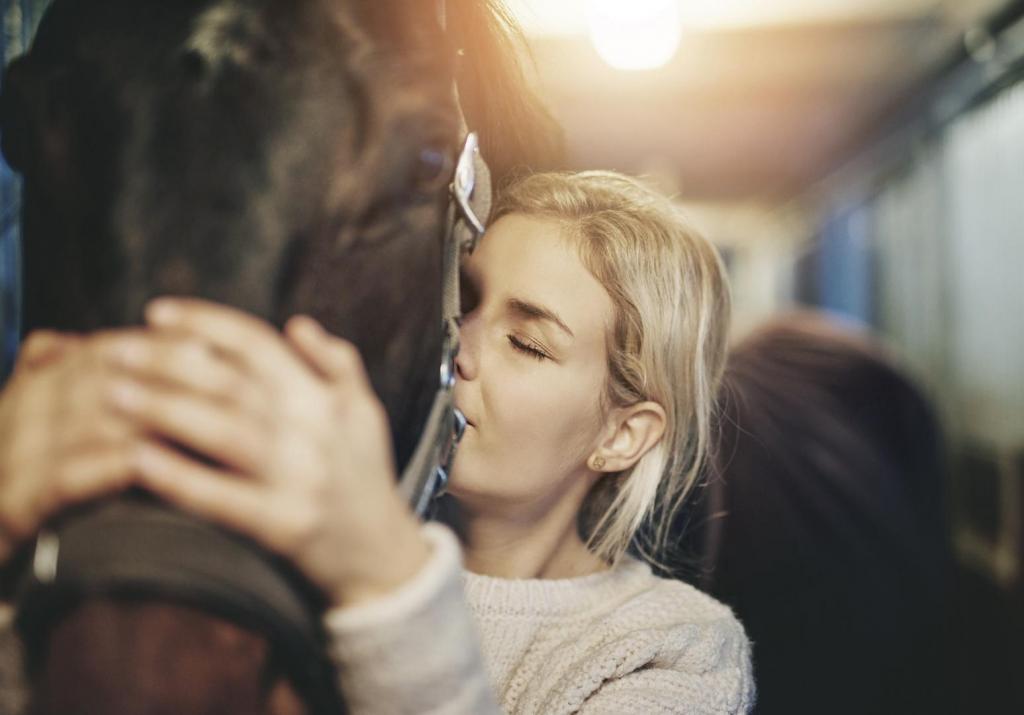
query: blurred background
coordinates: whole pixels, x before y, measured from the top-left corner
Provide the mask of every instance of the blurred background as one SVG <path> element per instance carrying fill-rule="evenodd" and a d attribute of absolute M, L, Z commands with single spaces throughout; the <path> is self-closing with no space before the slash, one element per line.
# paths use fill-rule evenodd
<path fill-rule="evenodd" d="M 858 322 L 878 334 L 936 407 L 949 444 L 950 474 L 946 488 L 956 569 L 952 655 L 960 713 L 1024 712 L 1024 186 L 1024 3 L 986 0 L 509 0 L 530 38 L 538 86 L 566 130 L 573 166 L 647 174 L 676 198 L 725 254 L 733 282 L 737 338 L 775 314 L 799 306 L 825 309 L 837 320 Z"/>
<path fill-rule="evenodd" d="M 777 313 L 799 306 L 821 308 L 838 320 L 859 323 L 879 335 L 936 407 L 948 442 L 950 473 L 946 489 L 956 573 L 952 655 L 959 712 L 1024 712 L 1024 92 L 1024 2 L 1002 0 L 507 0 L 528 35 L 537 87 L 565 129 L 573 168 L 608 168 L 647 175 L 682 204 L 691 218 L 723 251 L 733 280 L 737 338 Z M 17 333 L 18 182 L 4 165 L 0 169 L 0 312 L 4 363 L 10 365 Z M 46 0 L 3 0 L 1 51 L 7 61 L 25 49 Z"/>

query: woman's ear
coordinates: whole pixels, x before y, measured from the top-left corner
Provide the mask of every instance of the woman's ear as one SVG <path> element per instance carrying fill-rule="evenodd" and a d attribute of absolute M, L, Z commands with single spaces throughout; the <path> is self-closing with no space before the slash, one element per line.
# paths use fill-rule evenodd
<path fill-rule="evenodd" d="M 610 473 L 621 472 L 630 468 L 662 439 L 666 425 L 666 415 L 661 405 L 652 401 L 644 401 L 626 407 L 613 409 L 609 414 L 603 438 L 588 460 L 588 465 L 593 471 Z"/>

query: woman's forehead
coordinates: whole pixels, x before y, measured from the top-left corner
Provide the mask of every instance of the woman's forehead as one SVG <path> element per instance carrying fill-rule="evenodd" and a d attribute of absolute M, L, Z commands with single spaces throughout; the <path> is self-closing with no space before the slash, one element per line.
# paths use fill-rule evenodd
<path fill-rule="evenodd" d="M 498 277 L 514 272 L 533 273 L 540 277 L 548 277 L 553 274 L 572 276 L 582 266 L 568 238 L 563 224 L 551 218 L 519 214 L 508 214 L 493 223 L 481 241 L 478 250 L 466 261 L 470 272 L 489 274 Z"/>
<path fill-rule="evenodd" d="M 467 264 L 468 278 L 492 300 L 520 300 L 539 305 L 558 314 L 575 335 L 596 331 L 602 333 L 610 321 L 612 310 L 611 300 L 604 288 L 583 264 L 573 239 L 567 235 L 565 225 L 555 219 L 512 214 L 503 217 L 493 225 Z"/>

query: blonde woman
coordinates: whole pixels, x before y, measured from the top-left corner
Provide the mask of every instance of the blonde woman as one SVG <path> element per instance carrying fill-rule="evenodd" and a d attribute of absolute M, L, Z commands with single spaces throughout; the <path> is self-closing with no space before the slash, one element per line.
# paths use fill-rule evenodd
<path fill-rule="evenodd" d="M 152 335 L 111 338 L 95 350 L 121 374 L 108 395 L 116 418 L 177 442 L 210 459 L 200 464 L 154 440 L 131 446 L 128 458 L 112 459 L 89 475 L 90 492 L 137 482 L 174 503 L 241 531 L 294 562 L 334 603 L 325 620 L 352 713 L 738 713 L 752 708 L 753 690 L 748 640 L 730 610 L 687 585 L 654 577 L 648 566 L 626 553 L 642 526 L 656 537 L 696 480 L 711 438 L 711 405 L 723 364 L 729 300 L 723 269 L 713 247 L 682 223 L 668 201 L 621 174 L 537 174 L 509 187 L 497 207 L 491 230 L 466 265 L 467 310 L 462 324 L 456 402 L 470 420 L 449 487 L 464 543 L 443 525 L 419 526 L 396 492 L 387 423 L 352 347 L 303 317 L 288 323 L 283 341 L 271 328 L 230 309 L 195 301 L 158 301 L 149 312 Z"/>

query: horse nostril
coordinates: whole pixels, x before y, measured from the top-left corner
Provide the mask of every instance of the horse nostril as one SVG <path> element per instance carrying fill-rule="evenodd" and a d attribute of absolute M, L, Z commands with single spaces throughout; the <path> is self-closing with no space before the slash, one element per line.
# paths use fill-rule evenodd
<path fill-rule="evenodd" d="M 183 52 L 180 59 L 180 67 L 186 79 L 195 82 L 201 81 L 206 76 L 207 66 L 206 60 L 198 50 L 193 49 Z"/>

